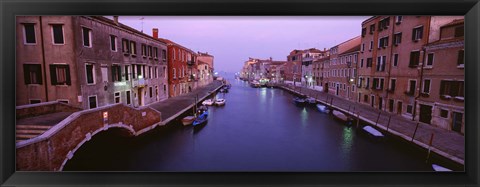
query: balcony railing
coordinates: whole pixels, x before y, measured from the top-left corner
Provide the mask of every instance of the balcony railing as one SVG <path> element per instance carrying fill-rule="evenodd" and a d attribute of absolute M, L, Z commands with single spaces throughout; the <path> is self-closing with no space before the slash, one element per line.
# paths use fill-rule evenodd
<path fill-rule="evenodd" d="M 132 82 L 132 86 L 135 87 L 144 87 L 147 83 L 148 82 L 144 79 L 142 78 L 140 79 L 134 79 Z"/>

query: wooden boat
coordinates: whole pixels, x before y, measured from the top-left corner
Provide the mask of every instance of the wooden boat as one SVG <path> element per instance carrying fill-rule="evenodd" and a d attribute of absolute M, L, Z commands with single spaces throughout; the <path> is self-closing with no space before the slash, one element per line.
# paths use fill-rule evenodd
<path fill-rule="evenodd" d="M 222 98 L 218 99 L 216 99 L 215 103 L 217 106 L 221 106 L 225 105 L 226 100 Z"/>
<path fill-rule="evenodd" d="M 332 113 L 335 117 L 336 118 L 341 121 L 345 123 L 347 125 L 352 125 L 352 120 L 343 113 L 339 111 L 335 110 L 333 110 Z"/>
<path fill-rule="evenodd" d="M 196 116 L 187 116 L 185 117 L 181 120 L 183 125 L 185 126 L 190 125 L 191 125 L 196 118 L 194 117 Z"/>
<path fill-rule="evenodd" d="M 203 125 L 207 122 L 208 118 L 208 111 L 206 111 L 201 114 L 194 120 L 192 124 L 194 127 Z"/>
<path fill-rule="evenodd" d="M 214 101 L 212 99 L 208 99 L 204 101 L 201 103 L 204 105 L 210 106 L 214 104 Z"/>
<path fill-rule="evenodd" d="M 453 171 L 449 169 L 436 164 L 432 164 L 432 167 L 434 171 L 444 172 L 447 171 Z"/>
<path fill-rule="evenodd" d="M 363 127 L 363 130 L 368 133 L 373 137 L 380 138 L 385 136 L 381 133 L 381 132 L 370 126 L 367 126 Z"/>
<path fill-rule="evenodd" d="M 306 103 L 305 99 L 299 98 L 300 97 L 295 97 L 293 100 L 296 105 L 299 106 L 304 106 Z"/>
<path fill-rule="evenodd" d="M 321 112 L 328 113 L 329 111 L 328 107 L 322 104 L 317 104 L 316 106 L 319 111 Z"/>

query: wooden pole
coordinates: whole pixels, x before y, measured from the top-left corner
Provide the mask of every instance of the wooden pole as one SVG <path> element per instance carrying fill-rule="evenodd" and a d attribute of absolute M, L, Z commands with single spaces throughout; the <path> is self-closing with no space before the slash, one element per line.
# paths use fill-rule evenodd
<path fill-rule="evenodd" d="M 357 129 L 359 127 L 359 123 L 360 119 L 359 121 L 360 110 L 357 114 L 357 125 L 356 123 Z"/>
<path fill-rule="evenodd" d="M 386 131 L 388 132 L 391 118 L 391 115 L 390 115 L 388 120 L 387 129 Z"/>
<path fill-rule="evenodd" d="M 376 126 L 377 126 L 379 119 L 379 118 L 381 114 L 381 110 L 378 114 L 377 119 L 375 125 Z"/>
<path fill-rule="evenodd" d="M 348 114 L 350 111 L 351 105 L 349 105 L 349 107 L 347 111 Z"/>
<path fill-rule="evenodd" d="M 432 133 L 430 138 L 428 150 L 426 161 L 426 163 L 428 163 L 430 156 L 431 148 L 434 136 L 434 134 Z"/>
<path fill-rule="evenodd" d="M 413 141 L 419 125 L 419 123 L 417 123 L 414 133 L 413 133 L 411 141 Z"/>

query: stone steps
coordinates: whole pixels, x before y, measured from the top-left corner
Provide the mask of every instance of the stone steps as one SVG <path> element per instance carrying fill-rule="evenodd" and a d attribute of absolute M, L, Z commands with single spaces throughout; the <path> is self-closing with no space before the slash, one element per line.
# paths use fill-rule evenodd
<path fill-rule="evenodd" d="M 42 134 L 52 127 L 53 126 L 43 125 L 16 125 L 16 142 L 18 142 L 34 138 Z"/>

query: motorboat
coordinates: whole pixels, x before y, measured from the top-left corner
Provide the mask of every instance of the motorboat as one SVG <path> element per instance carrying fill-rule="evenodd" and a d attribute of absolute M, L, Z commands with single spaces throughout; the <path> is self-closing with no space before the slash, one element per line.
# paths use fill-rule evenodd
<path fill-rule="evenodd" d="M 369 134 L 373 137 L 380 138 L 384 137 L 384 135 L 379 131 L 372 127 L 367 125 L 368 126 L 363 127 L 363 130 Z"/>
<path fill-rule="evenodd" d="M 210 106 L 214 104 L 214 101 L 212 99 L 208 99 L 204 101 L 201 103 L 204 105 Z"/>
<path fill-rule="evenodd" d="M 306 103 L 305 99 L 297 97 L 296 96 L 293 100 L 296 105 L 299 106 L 304 106 Z"/>
<path fill-rule="evenodd" d="M 250 85 L 255 88 L 257 88 L 261 87 L 260 83 L 258 81 L 254 80 L 250 82 Z"/>
<path fill-rule="evenodd" d="M 217 106 L 221 106 L 225 105 L 226 100 L 222 98 L 218 98 L 220 99 L 216 99 L 215 103 Z"/>
<path fill-rule="evenodd" d="M 313 105 L 316 104 L 316 99 L 312 97 L 309 97 L 304 100 L 309 104 Z"/>
<path fill-rule="evenodd" d="M 317 109 L 321 112 L 328 113 L 329 111 L 328 107 L 322 104 L 316 104 Z"/>
<path fill-rule="evenodd" d="M 347 125 L 352 125 L 352 120 L 343 113 L 339 111 L 335 110 L 333 110 L 332 113 L 335 117 L 337 119 L 343 122 Z"/>
<path fill-rule="evenodd" d="M 432 167 L 434 171 L 445 172 L 452 171 L 452 170 L 436 164 L 432 164 Z"/>

